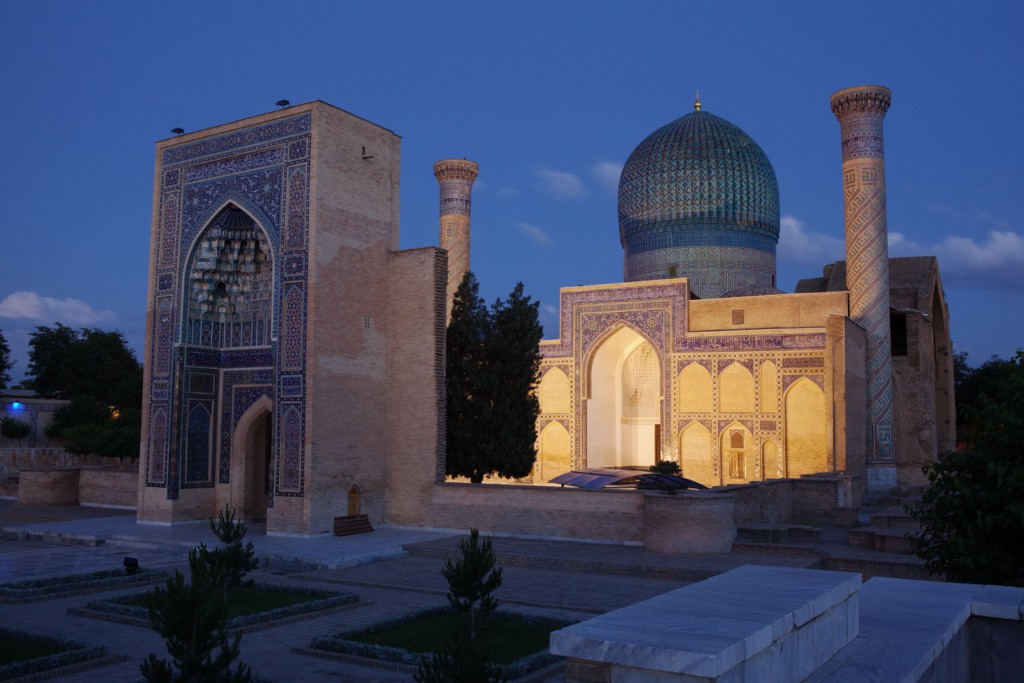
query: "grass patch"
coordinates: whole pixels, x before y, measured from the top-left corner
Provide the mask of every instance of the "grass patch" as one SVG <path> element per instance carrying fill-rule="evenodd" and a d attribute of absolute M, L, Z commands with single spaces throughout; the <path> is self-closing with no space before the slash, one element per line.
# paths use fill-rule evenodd
<path fill-rule="evenodd" d="M 499 664 L 508 664 L 522 658 L 548 648 L 550 633 L 560 627 L 554 624 L 535 623 L 497 617 L 486 619 L 478 627 L 477 638 L 487 648 L 492 662 Z M 351 639 L 360 642 L 398 648 L 417 653 L 432 653 L 441 651 L 452 642 L 453 635 L 459 627 L 461 616 L 456 614 L 447 613 L 425 616 L 418 619 L 356 636 Z"/>
<path fill-rule="evenodd" d="M 442 651 L 451 644 L 453 631 L 459 618 L 448 606 L 418 611 L 396 618 L 314 639 L 309 646 L 321 650 L 398 662 L 415 666 L 424 657 L 434 652 Z M 487 645 L 490 661 L 497 665 L 505 678 L 515 678 L 559 659 L 548 652 L 549 634 L 574 622 L 561 619 L 528 616 L 498 610 L 478 625 L 478 637 Z"/>
<path fill-rule="evenodd" d="M 233 588 L 229 591 L 227 601 L 227 615 L 229 620 L 240 617 L 263 613 L 306 603 L 322 600 L 325 594 L 321 592 L 299 592 L 292 589 L 281 589 L 265 585 Z M 146 608 L 148 592 L 126 596 L 122 604 Z"/>
<path fill-rule="evenodd" d="M 254 586 L 233 588 L 228 592 L 228 616 L 227 627 L 231 629 L 250 626 L 281 618 L 337 607 L 356 602 L 357 596 L 350 593 L 286 586 L 276 586 L 265 584 L 255 584 Z M 149 621 L 147 599 L 151 590 L 89 603 L 87 609 Z"/>
<path fill-rule="evenodd" d="M 0 680 L 15 678 L 103 656 L 106 652 L 102 646 L 93 646 L 75 641 L 11 629 L 0 628 Z"/>

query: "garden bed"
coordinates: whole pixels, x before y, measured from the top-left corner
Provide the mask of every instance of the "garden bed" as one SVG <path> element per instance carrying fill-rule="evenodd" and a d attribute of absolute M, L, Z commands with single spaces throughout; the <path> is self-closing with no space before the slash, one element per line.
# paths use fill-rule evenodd
<path fill-rule="evenodd" d="M 126 588 L 156 583 L 164 580 L 169 576 L 166 571 L 140 568 L 137 573 L 129 575 L 123 570 L 105 570 L 82 574 L 12 582 L 0 584 L 0 603 L 13 604 L 60 598 L 96 592 Z"/>
<path fill-rule="evenodd" d="M 256 584 L 250 588 L 234 588 L 229 592 L 227 629 L 244 633 L 273 627 L 306 619 L 315 618 L 356 606 L 358 598 L 355 594 L 296 587 L 265 584 Z M 69 608 L 68 613 L 148 628 L 151 627 L 146 601 L 147 592 L 138 592 L 105 600 L 90 602 L 82 608 Z"/>
<path fill-rule="evenodd" d="M 421 659 L 445 648 L 451 641 L 451 634 L 458 616 L 445 606 L 418 611 L 399 617 L 313 639 L 309 648 L 297 649 L 300 653 L 318 656 L 338 655 L 381 660 L 393 666 L 383 666 L 411 672 Z M 548 645 L 550 632 L 575 623 L 567 620 L 498 611 L 482 622 L 478 629 L 478 639 L 489 649 L 491 661 L 498 669 L 501 676 L 511 679 L 556 662 L 562 658 L 549 654 Z"/>
<path fill-rule="evenodd" d="M 103 646 L 96 646 L 52 636 L 43 635 L 0 627 L 0 681 L 26 677 L 36 678 L 36 674 L 46 673 L 45 677 L 64 675 L 124 659 L 124 655 L 110 655 Z"/>

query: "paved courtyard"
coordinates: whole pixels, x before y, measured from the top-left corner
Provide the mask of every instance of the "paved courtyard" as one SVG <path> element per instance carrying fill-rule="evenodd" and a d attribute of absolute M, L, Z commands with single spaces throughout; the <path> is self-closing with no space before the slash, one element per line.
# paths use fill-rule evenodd
<path fill-rule="evenodd" d="M 372 622 L 422 608 L 446 604 L 446 582 L 440 574 L 443 553 L 454 548 L 458 537 L 451 531 L 384 529 L 358 536 L 286 539 L 250 533 L 260 557 L 276 557 L 274 565 L 251 573 L 257 581 L 343 590 L 359 596 L 358 606 L 333 614 L 243 635 L 240 656 L 261 677 L 281 681 L 410 681 L 408 674 L 296 654 L 291 648 L 307 646 L 312 637 Z M 691 557 L 653 555 L 637 547 L 499 538 L 493 542 L 500 557 L 504 554 L 504 583 L 496 594 L 506 609 L 582 620 L 685 585 L 700 576 L 713 574 L 756 559 L 733 554 Z M 56 576 L 120 567 L 125 556 L 136 557 L 144 568 L 186 569 L 188 548 L 200 542 L 215 542 L 207 525 L 168 527 L 135 526 L 133 515 L 108 511 L 106 517 L 85 508 L 30 509 L 0 500 L 0 581 Z M 167 657 L 161 637 L 149 629 L 67 614 L 68 608 L 81 606 L 94 599 L 132 591 L 128 589 L 0 607 L 4 625 L 105 645 L 109 651 L 126 655 L 126 660 L 53 680 L 107 683 L 140 681 L 139 664 L 150 652 Z M 798 559 L 765 556 L 765 563 L 799 565 Z M 546 680 L 562 680 L 558 672 Z M 81 545 L 99 539 L 102 545 Z"/>

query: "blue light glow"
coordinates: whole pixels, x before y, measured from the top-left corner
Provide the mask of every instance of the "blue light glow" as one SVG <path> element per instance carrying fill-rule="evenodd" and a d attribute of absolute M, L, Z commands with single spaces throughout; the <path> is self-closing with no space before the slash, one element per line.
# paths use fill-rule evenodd
<path fill-rule="evenodd" d="M 9 410 L 12 411 L 21 411 L 25 409 L 25 405 L 21 403 L 16 401 L 12 403 L 11 402 Z"/>

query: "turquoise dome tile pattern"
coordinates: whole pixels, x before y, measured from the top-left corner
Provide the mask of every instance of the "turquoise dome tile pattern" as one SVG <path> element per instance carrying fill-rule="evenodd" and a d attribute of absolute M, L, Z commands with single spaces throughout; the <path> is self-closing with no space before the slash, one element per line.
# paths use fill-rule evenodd
<path fill-rule="evenodd" d="M 626 280 L 654 279 L 675 274 L 720 284 L 717 291 L 708 291 L 703 294 L 713 296 L 738 286 L 774 286 L 774 257 L 779 237 L 779 191 L 774 169 L 763 151 L 753 139 L 732 123 L 705 111 L 694 111 L 654 131 L 636 147 L 626 162 L 620 178 L 618 199 L 620 241 L 625 253 Z M 728 254 L 727 263 L 716 257 L 714 263 L 703 264 L 713 270 L 742 268 L 743 254 L 751 250 L 764 253 L 749 255 L 761 273 L 759 282 L 750 281 L 750 273 L 704 273 L 701 279 L 693 271 L 695 253 Z M 646 252 L 670 250 L 656 255 Z"/>

